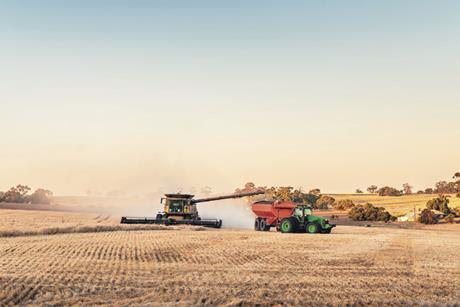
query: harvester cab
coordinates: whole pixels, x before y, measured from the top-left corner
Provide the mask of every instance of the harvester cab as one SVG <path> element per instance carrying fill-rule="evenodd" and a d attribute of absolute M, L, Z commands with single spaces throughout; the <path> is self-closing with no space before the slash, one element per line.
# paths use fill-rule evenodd
<path fill-rule="evenodd" d="M 192 202 L 194 195 L 186 194 L 165 194 L 165 197 L 161 198 L 160 203 L 164 205 L 163 210 L 164 208 L 164 213 L 158 213 L 157 218 L 162 218 L 166 215 L 170 217 L 174 217 L 177 219 L 192 219 L 198 217 L 198 212 L 195 203 Z"/>

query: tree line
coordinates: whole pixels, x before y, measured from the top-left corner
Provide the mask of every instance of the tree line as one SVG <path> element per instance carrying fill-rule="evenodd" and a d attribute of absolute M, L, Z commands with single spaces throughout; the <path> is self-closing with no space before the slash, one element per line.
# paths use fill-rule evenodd
<path fill-rule="evenodd" d="M 456 172 L 453 176 L 454 181 L 440 181 L 436 182 L 434 188 L 430 187 L 423 190 L 418 190 L 415 194 L 457 194 L 458 197 L 460 197 L 460 172 Z M 368 192 L 372 194 L 377 194 L 380 196 L 396 196 L 409 195 L 414 194 L 412 186 L 408 183 L 404 183 L 401 190 L 393 187 L 385 186 L 380 188 L 375 185 L 370 185 L 367 189 Z M 355 193 L 362 193 L 362 190 L 356 189 Z"/>
<path fill-rule="evenodd" d="M 0 191 L 0 202 L 13 203 L 21 203 L 44 204 L 51 204 L 53 197 L 53 193 L 49 190 L 44 189 L 40 188 L 36 190 L 30 195 L 31 188 L 29 186 L 20 184 L 16 186 L 11 188 L 5 192 Z"/>

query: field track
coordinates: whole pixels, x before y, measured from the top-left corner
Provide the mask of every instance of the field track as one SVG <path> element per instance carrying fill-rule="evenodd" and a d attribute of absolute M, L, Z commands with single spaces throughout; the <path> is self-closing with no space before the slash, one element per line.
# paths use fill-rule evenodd
<path fill-rule="evenodd" d="M 204 305 L 217 304 L 234 305 L 257 304 L 316 305 L 353 303 L 360 304 L 455 304 L 460 302 L 459 282 L 460 262 L 458 255 L 460 244 L 459 228 L 455 225 L 447 231 L 390 229 L 382 228 L 339 227 L 330 235 L 318 235 L 266 233 L 239 230 L 175 231 L 151 231 L 88 233 L 9 238 L 0 238 L 0 305 L 64 305 L 79 304 L 142 305 L 156 304 L 169 305 Z"/>

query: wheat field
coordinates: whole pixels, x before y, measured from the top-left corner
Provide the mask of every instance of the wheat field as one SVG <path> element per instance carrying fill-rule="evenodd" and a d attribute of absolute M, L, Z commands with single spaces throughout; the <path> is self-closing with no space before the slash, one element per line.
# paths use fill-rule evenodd
<path fill-rule="evenodd" d="M 426 204 L 429 200 L 438 197 L 434 194 L 417 194 L 398 196 L 380 196 L 376 194 L 328 194 L 333 197 L 338 201 L 344 199 L 351 199 L 357 204 L 371 203 L 376 206 L 383 207 L 393 215 L 402 215 L 412 211 L 415 207 L 417 211 L 426 208 Z M 455 196 L 454 194 L 449 195 L 449 207 L 453 208 L 460 207 L 460 198 Z"/>
<path fill-rule="evenodd" d="M 8 237 L 0 238 L 0 306 L 25 305 L 93 305 L 140 306 L 161 305 L 165 306 L 218 305 L 240 306 L 265 305 L 302 305 L 355 304 L 359 305 L 460 304 L 459 280 L 460 276 L 460 230 L 459 225 L 435 225 L 421 230 L 346 226 L 338 227 L 329 235 L 286 234 L 230 229 L 195 231 L 191 228 L 172 228 L 168 231 L 162 230 L 115 231 Z M 96 216 L 88 216 L 88 223 L 97 222 Z"/>

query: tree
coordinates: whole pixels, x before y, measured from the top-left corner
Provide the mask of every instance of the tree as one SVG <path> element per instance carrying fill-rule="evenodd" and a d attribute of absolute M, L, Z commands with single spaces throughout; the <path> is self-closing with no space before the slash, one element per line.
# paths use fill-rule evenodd
<path fill-rule="evenodd" d="M 380 195 L 378 196 L 400 196 L 402 195 L 401 191 L 391 187 L 386 186 L 381 188 L 376 192 Z"/>
<path fill-rule="evenodd" d="M 344 200 L 339 200 L 339 201 L 334 203 L 333 206 L 334 209 L 339 210 L 346 210 L 354 207 L 355 205 L 353 201 L 349 199 L 342 199 Z"/>
<path fill-rule="evenodd" d="M 460 178 L 460 172 L 456 172 L 453 177 L 453 179 Z"/>
<path fill-rule="evenodd" d="M 433 194 L 434 192 L 432 188 L 426 188 L 424 192 L 426 193 L 424 194 Z"/>
<path fill-rule="evenodd" d="M 23 185 L 18 185 L 15 187 L 10 188 L 7 192 L 5 192 L 3 196 L 2 201 L 6 202 L 15 203 L 23 203 L 27 201 L 27 193 L 31 190 L 29 186 Z"/>
<path fill-rule="evenodd" d="M 438 220 L 436 216 L 431 210 L 427 209 L 423 209 L 423 210 L 421 213 L 419 220 L 420 223 L 427 224 L 434 224 L 438 223 Z"/>
<path fill-rule="evenodd" d="M 355 193 L 357 194 L 361 194 L 364 192 L 362 190 L 358 188 L 358 189 L 355 190 Z"/>
<path fill-rule="evenodd" d="M 434 192 L 440 194 L 447 194 L 460 192 L 460 180 L 456 182 L 454 182 L 440 181 L 435 184 L 435 188 Z"/>
<path fill-rule="evenodd" d="M 251 191 L 249 190 L 254 190 L 256 187 L 256 185 L 252 182 L 247 182 L 244 186 L 244 190 Z"/>
<path fill-rule="evenodd" d="M 1 191 L 0 192 L 0 203 L 3 202 L 3 198 L 5 193 Z"/>
<path fill-rule="evenodd" d="M 448 205 L 449 204 L 449 200 L 447 196 L 443 195 L 440 195 L 436 198 L 432 199 L 428 201 L 426 205 L 427 209 L 432 210 L 437 210 L 442 212 L 447 215 L 451 212 L 451 211 Z"/>
<path fill-rule="evenodd" d="M 376 192 L 378 188 L 376 185 L 372 185 L 368 187 L 367 190 L 368 192 L 372 194 Z"/>
<path fill-rule="evenodd" d="M 50 204 L 52 200 L 53 194 L 51 191 L 43 189 L 38 189 L 30 196 L 30 200 L 32 204 Z"/>
<path fill-rule="evenodd" d="M 405 183 L 404 182 L 403 187 L 404 194 L 408 195 L 412 194 L 412 187 L 413 189 L 412 185 L 411 187 L 409 183 Z"/>
<path fill-rule="evenodd" d="M 277 191 L 277 198 L 278 200 L 287 201 L 292 201 L 293 199 L 291 194 L 292 194 L 293 187 L 289 186 L 285 187 L 279 187 Z"/>
<path fill-rule="evenodd" d="M 335 200 L 333 197 L 326 195 L 321 195 L 316 202 L 316 208 L 321 209 L 327 209 L 333 206 Z"/>

